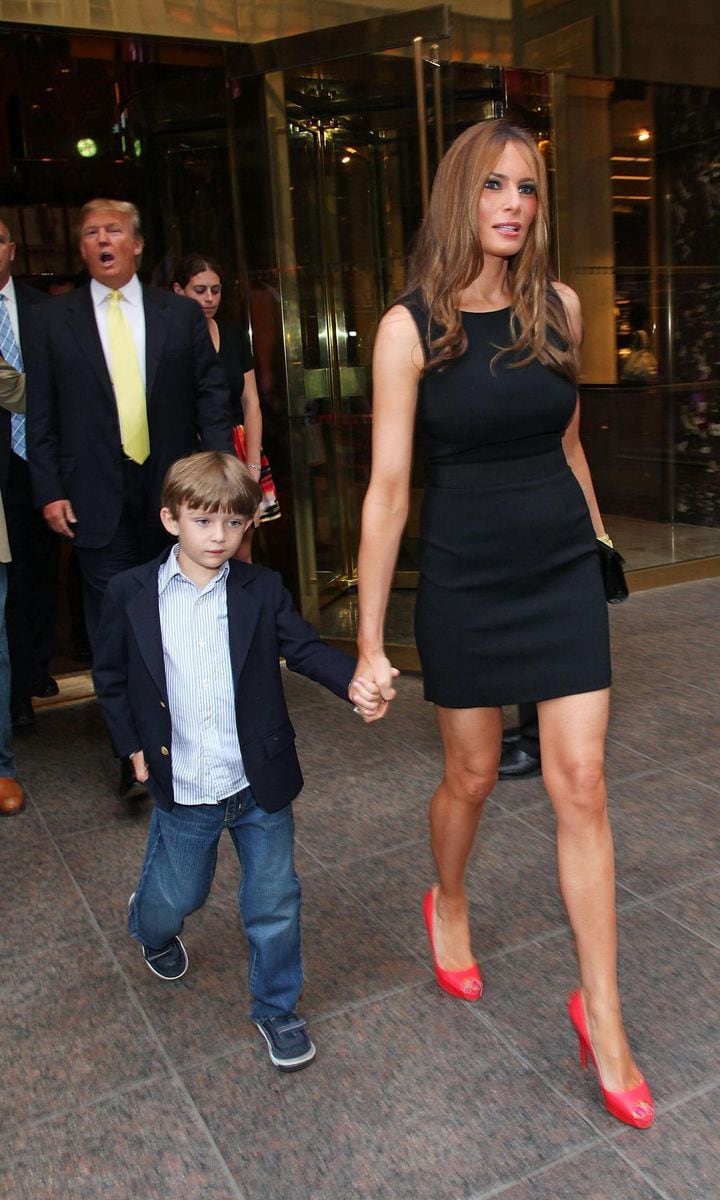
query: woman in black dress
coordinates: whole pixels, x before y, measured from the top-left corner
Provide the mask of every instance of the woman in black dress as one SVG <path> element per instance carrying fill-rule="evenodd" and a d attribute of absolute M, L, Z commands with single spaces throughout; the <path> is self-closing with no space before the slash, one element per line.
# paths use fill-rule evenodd
<path fill-rule="evenodd" d="M 226 374 L 230 389 L 233 426 L 242 426 L 242 459 L 263 490 L 263 501 L 257 518 L 261 522 L 277 519 L 280 512 L 269 467 L 262 450 L 262 417 L 251 349 L 247 333 L 241 324 L 217 319 L 216 315 L 222 298 L 221 269 L 208 257 L 200 254 L 189 254 L 178 261 L 172 279 L 173 290 L 194 300 L 200 305 L 206 318 L 211 339 Z M 253 528 L 252 524 L 244 537 L 238 557 L 251 562 Z"/>
<path fill-rule="evenodd" d="M 576 293 L 553 279 L 549 270 L 547 185 L 543 160 L 528 132 L 499 119 L 474 126 L 458 137 L 439 166 L 428 213 L 411 260 L 409 289 L 380 322 L 375 348 L 372 476 L 363 508 L 359 569 L 359 676 L 376 681 L 386 701 L 393 699 L 393 672 L 383 650 L 383 626 L 396 558 L 408 511 L 413 432 L 417 418 L 428 464 L 421 522 L 416 634 L 427 699 L 434 702 L 444 745 L 445 774 L 430 807 L 431 843 L 440 882 L 425 895 L 424 910 L 437 981 L 447 991 L 466 1000 L 479 1000 L 484 985 L 471 946 L 464 878 L 483 804 L 497 781 L 504 703 L 538 701 L 544 782 L 556 812 L 560 886 L 576 940 L 581 984 L 568 1003 L 584 1063 L 591 1056 L 609 1112 L 630 1125 L 647 1128 L 655 1118 L 651 1094 L 633 1059 L 623 1027 L 617 983 L 614 858 L 604 779 L 604 747 L 609 711 L 610 658 L 607 614 L 595 538 L 607 539 L 580 439 L 575 375 L 583 322 Z"/>

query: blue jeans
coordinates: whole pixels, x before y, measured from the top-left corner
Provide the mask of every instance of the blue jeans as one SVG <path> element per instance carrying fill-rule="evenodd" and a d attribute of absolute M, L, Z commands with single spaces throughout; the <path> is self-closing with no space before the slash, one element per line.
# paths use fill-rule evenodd
<path fill-rule="evenodd" d="M 11 749 L 12 728 L 10 710 L 11 675 L 5 616 L 5 606 L 7 594 L 7 564 L 0 562 L 0 777 L 14 777 L 16 773 L 16 761 Z"/>
<path fill-rule="evenodd" d="M 300 913 L 301 890 L 293 858 L 293 818 L 290 806 L 270 814 L 258 806 L 249 787 L 216 805 L 174 806 L 170 813 L 154 807 L 149 832 L 145 860 L 129 918 L 129 932 L 138 942 L 158 951 L 182 930 L 185 917 L 202 906 L 209 894 L 216 867 L 218 843 L 224 828 L 229 830 L 243 871 L 237 900 L 249 945 L 249 987 L 252 998 L 252 1017 L 285 1015 L 295 1009 L 303 983 Z"/>

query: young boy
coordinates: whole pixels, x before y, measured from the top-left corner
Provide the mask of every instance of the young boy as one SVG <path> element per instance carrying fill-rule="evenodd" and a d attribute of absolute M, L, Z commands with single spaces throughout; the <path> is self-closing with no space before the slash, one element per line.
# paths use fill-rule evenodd
<path fill-rule="evenodd" d="M 377 716 L 382 706 L 375 686 L 351 680 L 355 664 L 348 655 L 327 646 L 297 612 L 277 573 L 233 559 L 261 500 L 260 488 L 239 460 L 216 451 L 180 459 L 169 469 L 163 489 L 162 523 L 179 541 L 158 559 L 115 576 L 107 589 L 94 672 L 95 685 L 118 755 L 130 757 L 137 779 L 145 784 L 154 802 L 144 866 L 129 903 L 129 932 L 141 945 L 145 963 L 162 980 L 177 980 L 185 974 L 189 962 L 180 936 L 185 918 L 207 900 L 214 874 L 218 841 L 224 828 L 228 828 L 242 867 L 239 906 L 249 944 L 249 985 L 252 998 L 251 1017 L 266 1040 L 273 1065 L 284 1072 L 300 1069 L 312 1062 L 316 1050 L 295 1010 L 302 986 L 300 884 L 294 869 L 292 803 L 303 783 L 282 686 L 279 658 L 284 655 L 288 667 L 316 680 L 342 698 L 349 698 L 365 720 Z"/>

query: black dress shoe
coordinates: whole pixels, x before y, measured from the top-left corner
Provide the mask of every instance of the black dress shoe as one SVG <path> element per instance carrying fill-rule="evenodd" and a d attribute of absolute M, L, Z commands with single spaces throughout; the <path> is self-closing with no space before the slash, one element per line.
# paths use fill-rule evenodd
<path fill-rule="evenodd" d="M 118 789 L 121 798 L 125 800 L 135 800 L 145 798 L 148 794 L 145 785 L 137 781 L 131 763 L 129 759 L 124 758 L 120 760 L 120 778 Z"/>
<path fill-rule="evenodd" d="M 58 695 L 60 690 L 57 681 L 46 672 L 35 677 L 32 688 L 32 695 L 39 698 L 50 698 Z"/>
<path fill-rule="evenodd" d="M 517 744 L 522 735 L 521 727 L 517 726 L 518 727 L 509 727 L 503 730 L 502 739 L 502 747 L 504 749 Z"/>
<path fill-rule="evenodd" d="M 502 751 L 499 767 L 499 780 L 532 778 L 541 774 L 541 764 L 539 760 L 528 754 L 517 745 Z"/>
<path fill-rule="evenodd" d="M 19 735 L 25 734 L 31 732 L 35 729 L 35 713 L 30 699 L 18 702 L 12 706 L 11 713 L 12 730 L 14 734 Z"/>

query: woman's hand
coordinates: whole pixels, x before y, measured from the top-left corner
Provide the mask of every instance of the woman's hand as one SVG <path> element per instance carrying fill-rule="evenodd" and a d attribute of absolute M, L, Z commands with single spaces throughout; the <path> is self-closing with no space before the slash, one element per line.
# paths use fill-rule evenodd
<path fill-rule="evenodd" d="M 385 655 L 381 653 L 373 656 L 363 656 L 359 659 L 354 677 L 349 686 L 348 693 L 349 698 L 355 706 L 366 723 L 381 719 L 385 716 L 389 704 L 397 695 L 392 681 L 399 675 L 399 669 L 392 667 Z"/>

